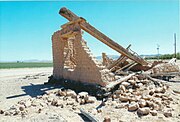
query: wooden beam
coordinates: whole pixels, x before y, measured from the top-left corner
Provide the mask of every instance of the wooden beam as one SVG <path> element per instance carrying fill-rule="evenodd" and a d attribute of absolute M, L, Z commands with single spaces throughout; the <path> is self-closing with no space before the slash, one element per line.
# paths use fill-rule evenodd
<path fill-rule="evenodd" d="M 122 56 L 112 64 L 109 66 L 108 65 L 108 69 L 112 71 L 113 70 L 115 66 L 117 66 L 121 63 L 128 59 L 127 57 L 123 56 Z"/>
<path fill-rule="evenodd" d="M 128 58 L 123 55 L 122 54 L 119 58 L 107 67 L 108 69 L 112 70 L 113 68 L 114 67 L 125 61 L 125 60 Z M 130 48 L 131 44 L 126 48 L 128 50 Z"/>
<path fill-rule="evenodd" d="M 106 88 L 111 89 L 115 87 L 117 85 L 128 80 L 129 79 L 136 74 L 134 73 L 130 74 L 129 75 L 119 79 L 113 82 L 110 82 L 106 87 Z"/>
<path fill-rule="evenodd" d="M 88 23 L 83 19 L 84 20 L 80 22 L 80 27 L 91 35 L 93 36 L 111 48 L 115 50 L 121 54 L 124 55 L 134 61 L 140 64 L 144 65 L 148 65 L 149 64 L 140 57 L 134 55 L 130 52 L 128 51 L 120 45 L 99 31 Z M 71 21 L 81 18 L 79 17 L 69 10 L 65 8 L 61 8 L 63 9 L 60 9 L 59 14 L 61 15 L 70 21 Z"/>
<path fill-rule="evenodd" d="M 130 69 L 136 65 L 138 64 L 134 62 L 133 64 L 126 69 L 125 68 L 125 72 L 129 71 Z"/>
<path fill-rule="evenodd" d="M 135 62 L 132 62 L 119 69 L 114 73 L 118 73 L 119 71 L 123 71 L 122 70 L 127 68 L 133 65 Z"/>

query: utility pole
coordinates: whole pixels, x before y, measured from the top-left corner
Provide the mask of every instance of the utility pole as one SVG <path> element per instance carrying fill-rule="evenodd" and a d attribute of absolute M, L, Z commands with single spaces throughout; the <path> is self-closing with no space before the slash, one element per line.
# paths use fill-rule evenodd
<path fill-rule="evenodd" d="M 160 45 L 158 43 L 157 46 L 157 50 L 158 60 L 159 62 L 159 49 Z"/>
<path fill-rule="evenodd" d="M 174 58 L 176 58 L 176 33 L 174 33 Z"/>

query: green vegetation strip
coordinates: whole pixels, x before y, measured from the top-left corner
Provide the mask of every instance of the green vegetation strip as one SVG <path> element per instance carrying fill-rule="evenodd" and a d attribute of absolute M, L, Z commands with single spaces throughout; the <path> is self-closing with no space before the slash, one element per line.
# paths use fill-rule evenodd
<path fill-rule="evenodd" d="M 0 63 L 0 69 L 16 68 L 28 68 L 43 67 L 52 67 L 53 65 L 53 63 L 49 62 L 48 63 L 44 62 L 7 62 L 3 63 Z"/>
<path fill-rule="evenodd" d="M 159 59 L 171 59 L 175 57 L 175 55 L 173 54 L 163 54 L 165 55 L 161 55 L 160 54 Z M 145 59 L 158 59 L 158 56 L 154 56 L 156 57 L 148 57 Z M 180 53 L 177 53 L 176 56 L 177 59 L 180 59 Z"/>

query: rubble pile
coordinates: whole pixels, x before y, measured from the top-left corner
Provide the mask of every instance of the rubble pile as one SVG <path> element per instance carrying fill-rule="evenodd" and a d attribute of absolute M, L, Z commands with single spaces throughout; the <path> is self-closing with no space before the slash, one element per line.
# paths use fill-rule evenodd
<path fill-rule="evenodd" d="M 127 81 L 121 83 L 119 86 L 118 90 L 116 90 L 112 96 L 112 100 L 116 101 L 117 103 L 116 108 L 127 108 L 129 112 L 130 111 L 137 111 L 137 113 L 139 116 L 151 114 L 152 116 L 156 116 L 158 112 L 159 113 L 163 113 L 165 115 L 164 116 L 168 117 L 172 116 L 172 113 L 170 113 L 174 110 L 171 107 L 172 102 L 173 104 L 173 99 L 171 96 L 171 91 L 168 86 L 163 83 L 159 83 L 157 86 L 153 81 L 146 79 L 148 78 L 140 79 L 136 76 L 132 76 L 132 78 Z"/>
<path fill-rule="evenodd" d="M 76 94 L 73 90 L 67 89 L 69 90 L 61 89 L 51 89 L 53 90 L 46 91 L 46 93 L 44 95 L 38 96 L 34 98 L 30 98 L 26 100 L 22 100 L 20 101 L 16 104 L 12 106 L 7 110 L 0 110 L 0 114 L 4 114 L 6 116 L 12 116 L 19 115 L 23 117 L 24 117 L 29 114 L 34 113 L 41 113 L 44 109 L 48 109 L 50 107 L 48 106 L 60 107 L 58 108 L 70 107 L 74 110 L 78 109 L 78 105 L 86 104 L 90 103 L 94 103 L 96 100 L 97 102 L 96 97 L 90 96 L 89 96 L 87 92 L 81 92 L 78 94 Z"/>
<path fill-rule="evenodd" d="M 173 98 L 171 96 L 171 91 L 168 86 L 163 83 L 156 84 L 151 80 L 146 79 L 148 78 L 140 78 L 137 74 L 136 76 L 132 76 L 129 80 L 125 81 L 120 84 L 118 89 L 115 91 L 106 99 L 108 101 L 102 101 L 103 105 L 108 106 L 112 106 L 112 102 L 114 105 L 115 109 L 120 109 L 125 108 L 129 111 L 132 112 L 136 112 L 138 116 L 142 116 L 147 115 L 149 114 L 153 116 L 157 116 L 160 113 L 164 114 L 165 117 L 171 117 L 173 109 L 171 108 L 171 104 L 175 104 L 175 102 L 173 102 Z M 27 115 L 31 112 L 40 113 L 45 109 L 49 108 L 49 106 L 52 106 L 62 108 L 67 107 L 71 107 L 72 110 L 79 110 L 81 107 L 83 105 L 96 103 L 98 101 L 95 96 L 91 96 L 86 92 L 81 92 L 77 94 L 75 91 L 68 89 L 64 89 L 60 88 L 62 89 L 55 89 L 47 91 L 44 95 L 29 99 L 20 101 L 16 104 L 9 108 L 11 109 L 5 111 L 1 110 L 1 114 L 5 114 L 3 115 L 8 116 L 20 115 L 23 117 Z M 100 109 L 96 109 L 97 113 L 100 113 L 104 110 Z"/>

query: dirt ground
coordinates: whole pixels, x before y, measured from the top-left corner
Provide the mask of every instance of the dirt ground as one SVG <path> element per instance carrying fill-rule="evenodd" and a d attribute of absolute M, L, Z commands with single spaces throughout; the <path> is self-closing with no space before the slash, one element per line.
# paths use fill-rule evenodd
<path fill-rule="evenodd" d="M 68 106 L 62 108 L 51 106 L 48 107 L 44 109 L 41 113 L 35 112 L 29 114 L 25 117 L 17 116 L 8 116 L 0 115 L 0 121 L 28 121 L 32 122 L 47 121 L 51 121 L 55 122 L 64 121 L 72 122 L 75 121 L 79 122 L 83 121 L 87 121 L 80 113 L 79 108 L 82 108 L 92 113 L 99 121 L 104 121 L 102 120 L 106 117 L 110 117 L 112 121 L 116 122 L 121 121 L 125 122 L 127 121 L 131 122 L 142 121 L 142 122 L 146 121 L 165 122 L 165 121 L 170 122 L 170 121 L 175 122 L 180 122 L 180 94 L 174 92 L 173 97 L 178 101 L 174 101 L 177 103 L 174 106 L 174 112 L 172 117 L 167 118 L 162 114 L 158 114 L 158 116 L 146 115 L 148 116 L 138 117 L 136 113 L 127 111 L 127 109 L 123 108 L 117 109 L 117 107 L 116 102 L 109 103 L 107 103 L 111 105 L 105 106 L 100 106 L 101 101 L 97 101 L 93 104 L 77 105 L 74 103 L 72 103 L 76 105 L 76 109 L 75 109 L 71 106 L 66 105 Z M 9 109 L 12 105 L 16 104 L 18 101 L 30 98 L 33 98 L 43 94 L 47 91 L 56 88 L 56 86 L 46 85 L 44 85 L 44 82 L 47 82 L 48 78 L 52 73 L 53 68 L 24 68 L 20 69 L 1 69 L 0 72 L 0 109 L 3 110 Z M 173 91 L 174 90 L 180 92 L 180 77 L 176 77 L 175 79 L 171 79 L 171 81 L 167 83 Z M 96 108 L 99 108 L 97 107 L 102 107 L 101 108 L 103 112 L 99 113 L 97 113 Z M 70 98 L 69 101 L 73 101 Z M 61 102 L 65 105 L 66 103 Z M 180 62 L 179 65 L 180 67 Z"/>

